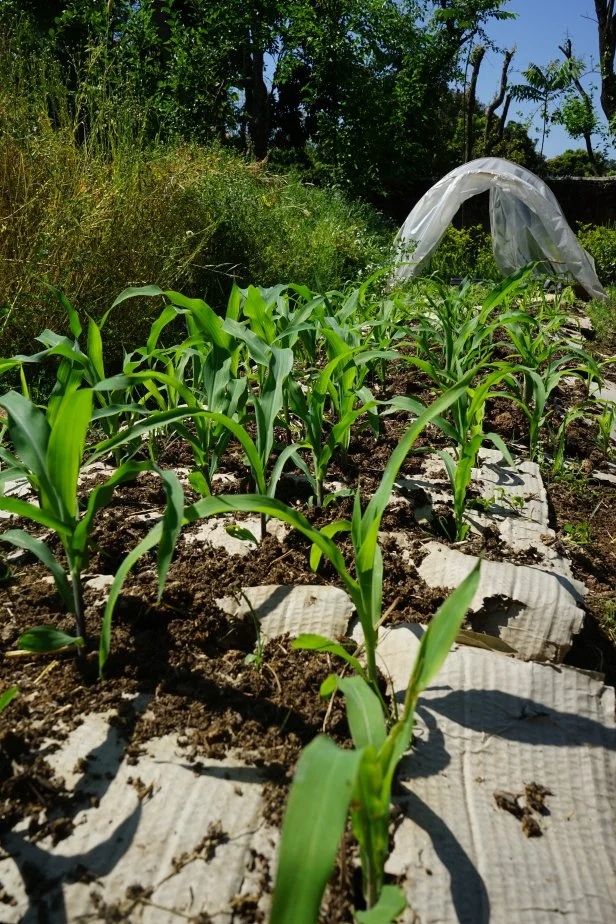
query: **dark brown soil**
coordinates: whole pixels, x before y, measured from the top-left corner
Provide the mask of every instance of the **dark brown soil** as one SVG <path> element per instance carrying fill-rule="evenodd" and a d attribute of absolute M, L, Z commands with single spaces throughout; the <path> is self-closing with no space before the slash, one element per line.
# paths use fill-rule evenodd
<path fill-rule="evenodd" d="M 348 744 L 348 729 L 339 700 L 330 711 L 319 694 L 319 685 L 332 668 L 330 656 L 294 651 L 285 638 L 267 645 L 260 666 L 245 663 L 257 644 L 253 621 L 227 616 L 215 601 L 244 587 L 262 584 L 340 583 L 327 562 L 314 575 L 308 565 L 309 544 L 299 533 L 291 533 L 281 542 L 269 535 L 256 550 L 241 558 L 180 538 L 162 599 L 158 604 L 154 559 L 145 556 L 130 574 L 114 616 L 112 652 L 105 681 L 97 681 L 95 650 L 103 608 L 95 591 L 86 592 L 88 628 L 92 651 L 80 664 L 72 655 L 3 657 L 0 663 L 0 690 L 16 684 L 21 693 L 0 716 L 0 834 L 26 819 L 31 840 L 51 835 L 55 843 L 71 834 L 73 819 L 88 797 L 67 792 L 39 751 L 42 741 L 50 737 L 58 740 L 58 718 L 65 736 L 89 713 L 114 709 L 129 759 L 136 759 L 145 741 L 169 732 L 178 733 L 190 759 L 219 758 L 238 748 L 267 775 L 267 810 L 269 819 L 279 823 L 299 751 L 324 728 L 340 745 Z M 567 435 L 567 452 L 575 467 L 557 479 L 546 477 L 557 541 L 572 560 L 576 574 L 588 587 L 586 626 L 568 656 L 568 663 L 605 674 L 608 682 L 616 683 L 616 525 L 614 521 L 615 488 L 593 482 L 590 475 L 607 461 L 597 447 L 592 425 L 577 420 Z M 444 592 L 427 589 L 410 559 L 420 562 L 424 543 L 436 535 L 414 521 L 412 502 L 388 509 L 382 528 L 408 534 L 408 554 L 392 539 L 385 540 L 383 610 L 390 622 L 429 619 L 444 600 Z M 137 483 L 120 487 L 111 505 L 99 515 L 89 574 L 111 574 L 151 526 L 142 514 L 160 511 L 165 499 L 156 476 L 144 475 Z M 1 639 L 6 651 L 13 651 L 20 633 L 43 622 L 70 631 L 74 629 L 44 568 L 25 554 L 0 586 Z M 378 442 L 367 429 L 354 438 L 345 458 L 337 458 L 329 475 L 368 496 L 377 486 L 387 459 L 404 429 L 404 420 L 387 418 Z M 322 921 L 352 922 L 351 903 L 359 895 L 351 864 L 342 864 L 334 874 Z M 524 441 L 528 436 L 525 417 L 499 398 L 491 405 L 489 426 L 508 440 Z M 281 496 L 299 504 L 316 526 L 351 514 L 351 499 L 340 499 L 324 510 L 307 507 L 297 486 L 285 485 Z M 402 367 L 388 385 L 390 393 L 424 395 L 426 384 Z M 508 556 L 497 533 L 489 531 L 466 546 L 468 550 L 498 559 Z M 166 466 L 191 465 L 183 445 L 170 440 L 158 460 Z M 224 472 L 238 476 L 237 486 L 225 487 L 227 493 L 240 490 L 244 468 L 238 451 L 225 459 Z M 147 718 L 135 711 L 125 696 L 143 693 L 150 697 Z M 446 444 L 432 427 L 417 446 Z M 409 456 L 402 471 L 416 473 L 421 460 Z M 245 921 L 257 920 L 253 907 L 244 908 Z M 540 810 L 529 802 L 528 818 Z M 349 546 L 340 544 L 349 561 Z"/>

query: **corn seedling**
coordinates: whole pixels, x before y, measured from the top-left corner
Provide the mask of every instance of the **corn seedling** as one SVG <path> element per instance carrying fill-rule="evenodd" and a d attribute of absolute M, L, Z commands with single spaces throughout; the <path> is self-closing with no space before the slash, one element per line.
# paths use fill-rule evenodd
<path fill-rule="evenodd" d="M 429 422 L 442 413 L 466 391 L 467 382 L 462 382 L 437 400 L 423 412 L 402 437 L 388 462 L 377 490 L 362 513 L 359 488 L 356 492 L 352 519 L 336 521 L 320 530 L 315 530 L 301 514 L 272 497 L 254 495 L 209 497 L 197 502 L 184 512 L 188 523 L 203 517 L 242 511 L 250 511 L 282 520 L 304 534 L 313 544 L 311 555 L 311 566 L 315 571 L 322 555 L 326 556 L 338 574 L 354 604 L 363 630 L 367 664 L 366 671 L 336 643 L 319 636 L 300 636 L 295 644 L 309 649 L 342 651 L 355 670 L 365 678 L 380 699 L 376 661 L 377 631 L 381 617 L 383 570 L 382 556 L 378 540 L 379 527 L 398 473 L 419 434 Z M 351 575 L 338 548 L 332 537 L 342 533 L 350 534 L 354 554 L 355 576 Z"/>
<path fill-rule="evenodd" d="M 309 449 L 312 456 L 312 471 L 307 468 L 300 457 L 294 455 L 294 460 L 306 475 L 313 489 L 317 505 L 322 505 L 324 501 L 323 485 L 329 464 L 335 451 L 348 445 L 348 436 L 353 425 L 360 416 L 375 407 L 376 401 L 368 402 L 359 408 L 347 410 L 343 417 L 326 431 L 325 405 L 332 377 L 337 366 L 348 360 L 353 351 L 344 351 L 335 356 L 312 382 L 303 390 L 298 382 L 289 379 L 288 388 L 290 410 L 303 424 L 303 441 L 296 447 Z"/>
<path fill-rule="evenodd" d="M 78 478 L 83 459 L 86 436 L 92 417 L 93 393 L 90 388 L 67 392 L 55 406 L 53 414 L 45 416 L 30 400 L 15 392 L 9 392 L 0 398 L 0 405 L 8 412 L 8 432 L 15 452 L 14 456 L 2 449 L 0 455 L 9 467 L 0 474 L 1 481 L 20 475 L 27 479 L 37 495 L 39 505 L 17 498 L 0 496 L 0 508 L 52 530 L 61 542 L 68 566 L 66 571 L 46 543 L 19 529 L 11 529 L 0 535 L 1 541 L 28 551 L 49 569 L 66 609 L 75 616 L 76 636 L 71 638 L 80 648 L 87 643 L 81 574 L 88 562 L 90 539 L 96 513 L 109 502 L 116 487 L 153 467 L 149 462 L 127 462 L 118 468 L 105 483 L 93 489 L 89 496 L 85 511 L 81 514 L 78 501 Z M 165 516 L 166 531 L 159 547 L 158 567 L 160 587 L 164 581 L 181 521 L 180 514 L 183 504 L 183 493 L 174 472 L 160 472 L 168 499 L 168 507 Z M 38 643 L 43 639 L 52 650 L 58 647 L 58 640 L 46 632 L 38 632 Z"/>
<path fill-rule="evenodd" d="M 613 444 L 612 435 L 616 426 L 616 403 L 607 401 L 609 402 L 596 402 L 603 410 L 595 417 L 598 427 L 598 434 L 597 439 L 599 446 L 604 453 L 609 454 L 613 448 Z"/>
<path fill-rule="evenodd" d="M 353 833 L 359 844 L 366 912 L 355 912 L 357 922 L 392 922 L 404 909 L 406 901 L 399 887 L 384 885 L 384 867 L 389 851 L 389 829 L 391 790 L 396 768 L 411 743 L 415 709 L 418 698 L 438 673 L 455 639 L 478 585 L 479 563 L 442 606 L 423 635 L 406 691 L 403 710 L 398 720 L 388 730 L 378 697 L 361 676 L 346 678 L 331 676 L 322 684 L 322 694 L 331 694 L 336 687 L 344 694 L 354 750 L 342 750 L 324 735 L 316 737 L 301 754 L 288 801 L 282 831 L 279 861 L 270 924 L 314 924 L 318 919 L 322 896 L 333 869 L 336 854 L 349 814 Z"/>

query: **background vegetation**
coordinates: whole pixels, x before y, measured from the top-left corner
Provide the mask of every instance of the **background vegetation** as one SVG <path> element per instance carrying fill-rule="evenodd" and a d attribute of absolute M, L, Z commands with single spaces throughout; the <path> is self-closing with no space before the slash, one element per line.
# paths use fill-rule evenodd
<path fill-rule="evenodd" d="M 30 349 L 32 337 L 45 325 L 59 330 L 64 313 L 42 282 L 61 288 L 80 311 L 99 317 L 124 286 L 156 283 L 204 297 L 217 308 L 225 303 L 233 279 L 265 285 L 291 280 L 322 290 L 342 287 L 345 281 L 370 272 L 386 259 L 396 227 L 372 207 L 409 201 L 408 188 L 418 177 L 439 176 L 469 157 L 493 153 L 556 175 L 594 172 L 587 151 L 570 151 L 546 164 L 521 123 L 508 119 L 509 105 L 517 94 L 546 92 L 580 132 L 590 124 L 587 111 L 571 103 L 581 65 L 576 60 L 569 83 L 562 67 L 535 68 L 523 89 L 509 85 L 507 70 L 513 53 L 504 54 L 502 81 L 487 107 L 475 99 L 474 88 L 492 20 L 509 16 L 507 0 L 256 0 L 250 4 L 227 0 L 0 0 L 0 356 Z M 497 278 L 487 236 L 480 228 L 451 229 L 431 267 L 442 276 Z M 586 227 L 581 234 L 605 282 L 616 282 L 616 234 Z M 108 329 L 112 352 L 120 358 L 127 332 L 138 339 L 152 317 L 146 304 L 110 318 Z M 595 163 L 606 172 L 612 165 L 595 151 Z"/>

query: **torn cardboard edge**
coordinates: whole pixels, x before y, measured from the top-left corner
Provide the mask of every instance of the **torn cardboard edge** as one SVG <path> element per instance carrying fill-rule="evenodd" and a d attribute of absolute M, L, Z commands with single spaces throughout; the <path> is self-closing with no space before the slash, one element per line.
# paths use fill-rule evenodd
<path fill-rule="evenodd" d="M 236 597 L 227 596 L 216 601 L 221 610 L 232 616 L 242 618 L 251 614 L 258 620 L 261 640 L 267 642 L 278 636 L 288 635 L 295 637 L 303 633 L 313 633 L 333 639 L 347 634 L 349 623 L 354 610 L 354 605 L 344 590 L 327 585 L 262 585 L 242 588 L 241 594 Z"/>
<path fill-rule="evenodd" d="M 398 811 L 393 848 L 385 869 L 402 879 L 409 906 L 403 917 L 405 924 L 488 924 L 492 922 L 554 924 L 565 916 L 580 924 L 603 924 L 616 919 L 616 883 L 611 862 L 616 854 L 616 741 L 614 690 L 592 676 L 570 667 L 555 668 L 462 647 L 450 653 L 435 681 L 419 700 L 414 731 L 414 749 L 400 764 L 395 802 Z M 382 630 L 378 658 L 384 672 L 390 679 L 401 703 L 424 628 L 411 625 Z"/>
<path fill-rule="evenodd" d="M 394 795 L 397 810 L 393 847 L 386 870 L 398 878 L 408 897 L 405 924 L 482 924 L 500 920 L 518 924 L 554 924 L 566 914 L 574 921 L 604 924 L 616 917 L 616 886 L 609 861 L 616 853 L 614 816 L 616 735 L 613 690 L 582 671 L 510 660 L 499 655 L 462 648 L 452 651 L 431 687 L 423 693 L 417 706 L 413 751 L 400 763 Z M 237 758 L 191 760 L 177 734 L 151 739 L 136 762 L 127 760 L 126 744 L 108 715 L 90 715 L 46 758 L 71 791 L 89 795 L 68 836 L 54 847 L 49 839 L 37 842 L 29 839 L 26 823 L 13 829 L 4 842 L 10 856 L 0 860 L 0 879 L 16 905 L 3 905 L 3 924 L 36 924 L 43 915 L 52 924 L 86 919 L 103 923 L 112 913 L 142 924 L 166 924 L 171 920 L 209 915 L 227 924 L 241 920 L 245 899 L 254 914 L 269 914 L 279 832 L 263 820 L 263 771 Z M 424 629 L 410 625 L 380 630 L 378 661 L 401 703 Z M 523 818 L 502 807 L 509 797 L 532 816 L 537 837 L 526 836 Z M 20 868 L 37 884 L 36 898 L 29 902 Z M 138 715 L 147 708 L 147 696 L 133 704 Z"/>
<path fill-rule="evenodd" d="M 532 567 L 483 559 L 481 565 L 479 585 L 470 607 L 470 622 L 472 630 L 480 630 L 499 637 L 516 651 L 518 657 L 524 660 L 561 662 L 571 646 L 573 636 L 581 630 L 585 613 L 578 604 L 582 602 L 585 591 L 584 585 L 572 578 Z M 475 556 L 432 542 L 426 546 L 428 553 L 418 567 L 418 573 L 428 586 L 453 590 L 472 570 L 478 560 Z"/>
<path fill-rule="evenodd" d="M 264 771 L 232 758 L 190 760 L 174 734 L 151 739 L 135 763 L 126 759 L 126 744 L 107 717 L 89 714 L 49 758 L 58 776 L 63 776 L 75 794 L 83 793 L 86 806 L 73 817 L 71 833 L 54 847 L 50 838 L 37 842 L 29 838 L 25 824 L 8 833 L 3 844 L 10 856 L 0 861 L 0 877 L 6 894 L 16 903 L 2 906 L 2 924 L 36 924 L 43 919 L 54 924 L 68 924 L 76 920 L 106 921 L 112 915 L 143 924 L 164 924 L 171 920 L 208 915 L 228 924 L 234 920 L 234 905 L 241 906 L 241 896 L 257 893 L 261 878 L 267 872 L 278 834 L 262 820 Z M 38 887 L 30 902 L 25 885 L 34 870 Z M 267 904 L 270 898 L 265 893 L 256 900 L 256 906 Z M 75 775 L 75 766 L 84 768 Z"/>

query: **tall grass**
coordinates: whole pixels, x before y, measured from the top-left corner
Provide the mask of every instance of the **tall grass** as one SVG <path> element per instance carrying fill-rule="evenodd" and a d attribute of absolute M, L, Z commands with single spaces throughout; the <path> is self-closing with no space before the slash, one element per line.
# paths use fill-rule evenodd
<path fill-rule="evenodd" d="M 320 289 L 336 288 L 382 261 L 394 232 L 372 210 L 335 192 L 303 184 L 297 175 L 275 175 L 264 163 L 254 164 L 225 148 L 180 144 L 168 146 L 143 141 L 147 115 L 136 103 L 128 86 L 121 98 L 107 91 L 105 63 L 96 49 L 75 90 L 68 91 L 55 67 L 41 58 L 25 63 L 3 48 L 0 58 L 0 356 L 32 348 L 32 338 L 46 326 L 63 332 L 66 323 L 61 310 L 42 282 L 61 288 L 78 309 L 99 317 L 125 286 L 155 283 L 204 298 L 214 306 L 225 304 L 233 279 L 241 285 L 257 279 L 263 286 L 289 280 Z M 107 327 L 111 353 L 119 359 L 122 346 L 137 343 L 154 315 L 142 302 L 111 317 Z"/>

